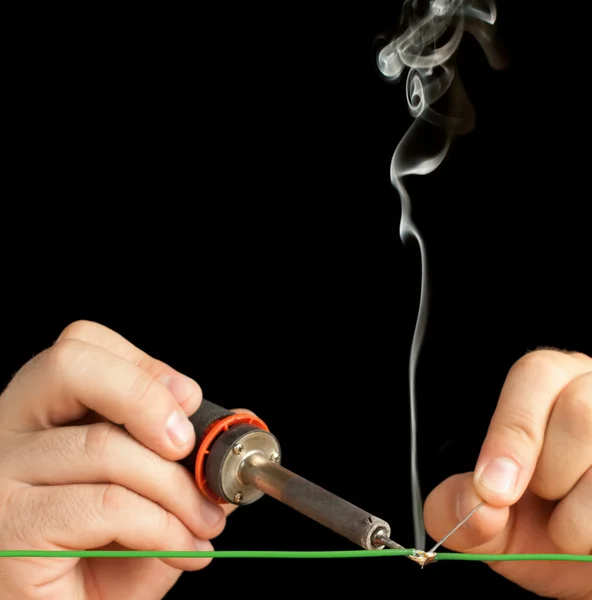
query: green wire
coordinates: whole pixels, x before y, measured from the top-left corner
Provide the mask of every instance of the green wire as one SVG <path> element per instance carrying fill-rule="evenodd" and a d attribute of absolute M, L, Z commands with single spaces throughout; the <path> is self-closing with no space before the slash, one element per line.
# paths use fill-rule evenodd
<path fill-rule="evenodd" d="M 23 557 L 60 558 L 241 558 L 328 559 L 397 556 L 409 556 L 415 553 L 415 549 L 397 550 L 385 549 L 380 551 L 370 550 L 334 551 L 103 551 L 99 550 L 75 551 L 8 550 L 0 551 L 0 557 L 11 558 Z M 476 554 L 454 553 L 436 553 L 436 561 L 454 560 L 459 561 L 480 561 L 484 562 L 503 561 L 553 561 L 592 562 L 592 555 L 556 554 Z"/>
<path fill-rule="evenodd" d="M 485 562 L 520 561 L 559 561 L 582 562 L 592 562 L 592 555 L 562 554 L 474 554 L 452 553 L 436 553 L 436 561 L 454 560 L 461 561 L 481 561 Z"/>
<path fill-rule="evenodd" d="M 82 551 L 49 551 L 27 550 L 14 550 L 0 551 L 0 557 L 15 557 L 104 558 L 268 558 L 307 559 L 322 559 L 353 558 L 385 556 L 408 556 L 414 553 L 414 549 L 400 550 L 385 549 L 381 551 L 371 550 L 336 551 L 102 551 L 98 550 Z"/>

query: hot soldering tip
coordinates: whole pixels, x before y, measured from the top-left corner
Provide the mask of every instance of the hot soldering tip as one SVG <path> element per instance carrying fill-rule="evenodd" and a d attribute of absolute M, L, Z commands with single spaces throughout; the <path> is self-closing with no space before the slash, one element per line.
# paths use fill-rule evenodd
<path fill-rule="evenodd" d="M 436 560 L 436 552 L 428 552 L 419 550 L 415 550 L 412 554 L 407 557 L 414 562 L 420 565 L 422 568 Z M 390 539 L 385 532 L 378 531 L 374 538 L 374 542 L 376 546 L 385 546 L 392 549 L 406 550 L 407 549 Z"/>
<path fill-rule="evenodd" d="M 405 550 L 405 548 L 392 540 L 388 536 L 385 532 L 380 531 L 374 536 L 373 541 L 376 546 L 381 546 L 379 545 L 385 546 L 392 549 Z"/>

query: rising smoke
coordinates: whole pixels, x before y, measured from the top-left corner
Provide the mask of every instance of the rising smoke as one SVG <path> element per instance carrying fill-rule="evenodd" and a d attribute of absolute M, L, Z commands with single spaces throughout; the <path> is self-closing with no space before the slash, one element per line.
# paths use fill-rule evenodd
<path fill-rule="evenodd" d="M 491 67 L 495 69 L 506 68 L 505 60 L 495 41 L 496 6 L 492 0 L 404 0 L 399 33 L 379 51 L 377 60 L 380 71 L 387 80 L 395 82 L 400 80 L 407 69 L 406 89 L 408 106 L 414 121 L 394 152 L 391 164 L 391 180 L 401 199 L 402 210 L 399 233 L 404 244 L 413 239 L 419 246 L 422 272 L 419 310 L 410 353 L 409 370 L 411 433 L 411 474 L 414 545 L 415 549 L 425 549 L 426 535 L 423 517 L 423 500 L 419 481 L 417 453 L 416 380 L 417 361 L 425 333 L 428 310 L 428 274 L 425 245 L 411 217 L 411 200 L 401 180 L 408 175 L 424 175 L 433 172 L 443 161 L 455 136 L 467 133 L 473 129 L 475 122 L 475 113 L 458 75 L 455 61 L 460 44 L 465 32 L 471 33 L 479 43 Z"/>

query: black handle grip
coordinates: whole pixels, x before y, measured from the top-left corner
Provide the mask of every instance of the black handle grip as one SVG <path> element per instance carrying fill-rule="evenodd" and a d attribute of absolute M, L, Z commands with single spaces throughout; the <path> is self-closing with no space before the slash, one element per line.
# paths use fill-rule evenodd
<path fill-rule="evenodd" d="M 199 409 L 189 418 L 194 426 L 196 434 L 197 444 L 198 445 L 205 433 L 208 427 L 214 422 L 226 417 L 233 415 L 234 413 L 207 400 L 203 399 Z"/>
<path fill-rule="evenodd" d="M 208 428 L 211 424 L 224 418 L 233 415 L 234 413 L 207 400 L 203 399 L 201 404 L 197 411 L 189 418 L 194 427 L 196 435 L 196 443 L 190 455 L 179 462 L 188 469 L 191 473 L 195 473 L 195 463 L 198 451 L 202 441 Z"/>

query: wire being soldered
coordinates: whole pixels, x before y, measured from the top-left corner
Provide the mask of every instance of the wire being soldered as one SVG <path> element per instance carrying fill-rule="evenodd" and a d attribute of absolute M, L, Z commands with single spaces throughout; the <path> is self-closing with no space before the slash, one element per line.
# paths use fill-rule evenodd
<path fill-rule="evenodd" d="M 324 551 L 193 551 L 116 551 L 94 550 L 71 551 L 11 550 L 0 551 L 0 558 L 197 558 L 225 558 L 254 559 L 258 558 L 271 559 L 330 559 L 353 558 L 380 558 L 402 556 L 408 557 L 417 552 L 413 549 L 397 550 L 384 549 L 380 551 L 368 550 Z M 554 561 L 585 562 L 592 563 L 592 555 L 556 554 L 481 554 L 441 553 L 436 555 L 434 562 L 445 561 L 471 561 L 488 562 L 511 561 Z"/>
<path fill-rule="evenodd" d="M 196 558 L 283 559 L 330 559 L 353 558 L 380 558 L 402 556 L 409 558 L 423 567 L 434 562 L 445 561 L 466 561 L 489 562 L 512 561 L 547 561 L 592 562 L 592 555 L 558 554 L 485 554 L 453 553 L 438 553 L 434 551 L 459 529 L 485 502 L 481 502 L 428 552 L 414 549 L 405 549 L 383 535 L 380 541 L 385 543 L 388 547 L 381 550 L 316 551 L 251 551 L 247 550 L 197 551 L 132 551 L 82 550 L 61 551 L 39 550 L 0 550 L 0 558 Z"/>

